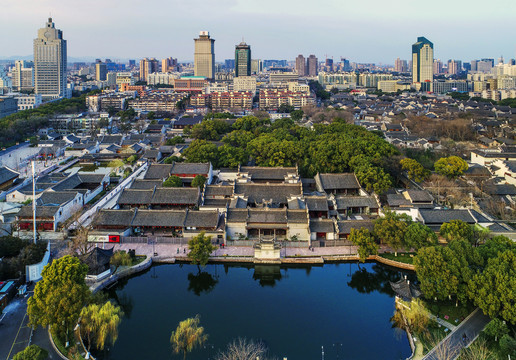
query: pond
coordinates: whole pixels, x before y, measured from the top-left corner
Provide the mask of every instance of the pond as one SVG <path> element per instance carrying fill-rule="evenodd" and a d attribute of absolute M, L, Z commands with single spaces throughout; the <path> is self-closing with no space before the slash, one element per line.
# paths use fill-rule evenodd
<path fill-rule="evenodd" d="M 182 359 L 180 355 L 173 354 L 169 336 L 181 320 L 200 314 L 201 323 L 209 337 L 204 347 L 188 354 L 187 359 L 212 359 L 234 339 L 241 337 L 263 341 L 274 356 L 291 360 L 312 360 L 323 359 L 406 359 L 411 353 L 405 333 L 391 327 L 390 319 L 394 311 L 394 295 L 388 282 L 399 280 L 404 274 L 394 269 L 375 263 L 342 263 L 317 266 L 284 267 L 277 265 L 257 265 L 253 266 L 214 264 L 206 266 L 200 274 L 196 266 L 185 264 L 158 265 L 137 276 L 124 280 L 108 291 L 108 295 L 123 307 L 125 315 L 119 329 L 119 338 L 113 347 L 101 356 L 105 359 Z"/>

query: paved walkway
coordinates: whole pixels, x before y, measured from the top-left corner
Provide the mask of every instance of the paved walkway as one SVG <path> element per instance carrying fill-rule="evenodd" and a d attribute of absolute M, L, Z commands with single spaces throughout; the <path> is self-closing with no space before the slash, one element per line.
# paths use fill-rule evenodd
<path fill-rule="evenodd" d="M 423 360 L 437 360 L 445 358 L 452 360 L 456 359 L 459 355 L 462 348 L 467 347 L 476 339 L 479 334 L 489 322 L 490 318 L 484 314 L 478 307 L 474 312 L 470 315 L 460 324 L 444 339 L 427 354 L 423 358 Z M 466 340 L 464 341 L 464 335 L 466 335 Z"/>
<path fill-rule="evenodd" d="M 153 256 L 153 253 L 156 252 L 160 258 L 176 258 L 179 260 L 187 257 L 188 250 L 188 246 L 185 239 L 185 244 L 160 244 L 150 245 L 146 243 L 133 243 L 113 244 L 107 243 L 98 245 L 99 247 L 109 249 L 114 247 L 114 251 L 134 249 L 137 255 Z M 287 257 L 295 256 L 309 257 L 332 256 L 340 256 L 353 255 L 357 254 L 357 247 L 353 246 L 341 246 L 339 247 L 333 247 L 313 248 L 313 250 L 306 248 L 287 247 L 281 249 L 281 256 L 285 258 L 285 253 Z M 212 253 L 212 257 L 254 257 L 254 248 L 246 246 L 229 246 L 224 248 L 219 248 Z M 386 250 L 386 248 L 380 250 Z"/>

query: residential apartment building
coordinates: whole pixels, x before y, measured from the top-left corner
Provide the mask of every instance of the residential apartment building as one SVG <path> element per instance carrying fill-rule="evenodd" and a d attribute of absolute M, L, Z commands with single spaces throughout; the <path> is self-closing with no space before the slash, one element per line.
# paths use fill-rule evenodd
<path fill-rule="evenodd" d="M 256 78 L 251 76 L 238 76 L 240 77 L 235 77 L 233 80 L 233 90 L 238 92 L 239 91 L 244 91 L 254 93 L 252 94 L 256 93 L 257 83 Z"/>
<path fill-rule="evenodd" d="M 154 73 L 159 71 L 159 65 L 158 61 L 154 58 L 145 58 L 141 60 L 140 61 L 140 67 L 139 80 L 142 81 L 147 81 L 147 78 L 149 74 Z"/>
<path fill-rule="evenodd" d="M 281 105 L 285 104 L 290 105 L 299 110 L 302 107 L 315 102 L 315 99 L 309 94 L 302 92 L 292 92 L 287 89 L 264 89 L 260 91 L 259 98 L 259 110 L 277 110 Z"/>
<path fill-rule="evenodd" d="M 32 90 L 34 87 L 34 63 L 30 61 L 19 60 L 15 62 L 15 66 L 12 72 L 12 85 L 13 89 L 17 91 L 26 90 Z"/>
<path fill-rule="evenodd" d="M 311 77 L 314 77 L 318 75 L 318 60 L 316 56 L 312 54 L 307 59 L 307 75 Z"/>
<path fill-rule="evenodd" d="M 296 57 L 296 61 L 295 65 L 296 73 L 300 76 L 305 76 L 307 73 L 307 64 L 305 58 L 302 54 L 301 54 Z"/>

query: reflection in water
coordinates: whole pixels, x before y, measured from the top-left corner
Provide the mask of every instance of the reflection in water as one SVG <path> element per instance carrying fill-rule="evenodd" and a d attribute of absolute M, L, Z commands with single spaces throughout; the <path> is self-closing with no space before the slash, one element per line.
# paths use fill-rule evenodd
<path fill-rule="evenodd" d="M 372 267 L 373 272 L 368 272 L 365 267 L 363 267 L 353 273 L 349 282 L 347 283 L 350 288 L 354 289 L 360 293 L 368 294 L 375 291 L 389 295 L 394 297 L 394 292 L 391 287 L 389 282 L 396 282 L 403 276 L 415 277 L 415 274 L 409 274 L 398 271 L 393 271 L 393 269 L 375 263 Z"/>
<path fill-rule="evenodd" d="M 189 282 L 188 291 L 192 291 L 195 295 L 200 296 L 202 292 L 208 293 L 212 291 L 215 287 L 219 280 L 215 278 L 210 274 L 206 272 L 200 272 L 196 274 L 190 273 L 188 275 L 188 280 Z"/>
<path fill-rule="evenodd" d="M 274 287 L 276 285 L 276 281 L 280 281 L 282 278 L 280 265 L 265 265 L 255 264 L 254 269 L 253 280 L 259 280 L 259 284 L 263 287 L 268 286 Z"/>

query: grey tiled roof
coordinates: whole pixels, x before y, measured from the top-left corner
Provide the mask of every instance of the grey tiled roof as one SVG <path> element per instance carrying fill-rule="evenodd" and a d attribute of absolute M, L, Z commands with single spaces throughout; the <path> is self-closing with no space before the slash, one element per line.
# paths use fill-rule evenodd
<path fill-rule="evenodd" d="M 165 187 L 161 188 L 156 188 L 153 196 L 149 204 L 183 204 L 187 205 L 190 204 L 198 204 L 200 194 L 198 188 L 170 187 Z"/>
<path fill-rule="evenodd" d="M 240 173 L 248 173 L 253 181 L 259 180 L 257 181 L 275 180 L 279 180 L 283 181 L 285 177 L 289 174 L 298 174 L 297 168 L 293 167 L 262 167 L 244 166 L 240 166 Z"/>
<path fill-rule="evenodd" d="M 371 196 L 340 196 L 336 197 L 337 209 L 345 209 L 355 207 L 368 207 L 373 209 L 380 208 L 375 198 Z"/>
<path fill-rule="evenodd" d="M 231 196 L 233 193 L 233 186 L 227 185 L 206 185 L 205 188 L 205 197 L 217 196 L 218 197 Z"/>
<path fill-rule="evenodd" d="M 153 195 L 154 189 L 142 190 L 138 190 L 125 188 L 116 202 L 120 205 L 133 205 L 150 204 Z"/>
<path fill-rule="evenodd" d="M 354 173 L 342 173 L 340 174 L 321 174 L 315 175 L 320 178 L 322 187 L 326 190 L 343 189 L 359 189 L 360 186 L 356 177 Z"/>
<path fill-rule="evenodd" d="M 132 226 L 137 227 L 143 226 L 148 227 L 183 227 L 184 221 L 185 221 L 186 211 L 182 210 L 138 210 L 132 222 Z"/>
<path fill-rule="evenodd" d="M 306 196 L 305 199 L 307 207 L 309 211 L 327 211 L 329 210 L 328 203 L 326 196 Z"/>
<path fill-rule="evenodd" d="M 173 165 L 174 164 L 151 164 L 148 169 L 144 177 L 144 179 L 165 179 L 169 177 L 170 176 Z"/>
<path fill-rule="evenodd" d="M 37 206 L 36 209 L 36 218 L 52 218 L 56 213 L 59 210 L 60 206 Z M 33 216 L 33 212 L 32 205 L 22 206 L 21 208 L 17 215 L 18 217 L 23 218 L 32 218 Z"/>
<path fill-rule="evenodd" d="M 328 233 L 332 233 L 335 231 L 334 224 L 333 220 L 329 219 L 311 219 L 310 222 L 310 231 L 313 232 Z"/>
<path fill-rule="evenodd" d="M 227 212 L 227 222 L 246 222 L 246 220 L 248 216 L 248 209 L 243 209 L 229 208 Z"/>
<path fill-rule="evenodd" d="M 153 188 L 158 187 L 162 186 L 163 182 L 163 181 L 159 179 L 157 180 L 152 179 L 154 180 L 135 179 L 131 186 L 131 189 L 142 189 L 140 190 L 147 189 L 155 189 Z"/>
<path fill-rule="evenodd" d="M 249 209 L 249 216 L 248 223 L 282 223 L 287 224 L 287 214 L 286 209 L 273 209 L 265 208 L 263 209 Z"/>
<path fill-rule="evenodd" d="M 37 201 L 37 204 L 46 205 L 59 205 L 64 204 L 72 200 L 77 196 L 77 192 L 67 191 L 45 191 L 40 197 Z"/>
<path fill-rule="evenodd" d="M 190 175 L 203 174 L 209 174 L 210 164 L 209 162 L 207 163 L 174 163 L 171 172 L 172 175 L 176 174 L 186 174 Z"/>
<path fill-rule="evenodd" d="M 94 224 L 97 226 L 124 226 L 128 227 L 130 226 L 135 214 L 135 210 L 119 210 L 103 209 L 98 213 L 99 215 L 94 220 Z"/>
<path fill-rule="evenodd" d="M 426 191 L 422 190 L 417 190 L 409 189 L 411 190 L 407 190 L 407 192 L 410 198 L 413 202 L 432 202 L 433 198 L 431 194 Z"/>
<path fill-rule="evenodd" d="M 401 194 L 387 194 L 387 204 L 392 207 L 405 206 L 410 206 L 411 204 L 412 203 Z"/>
<path fill-rule="evenodd" d="M 467 223 L 472 224 L 485 222 L 489 222 L 489 220 L 476 211 L 467 209 L 450 209 L 446 210 L 440 209 L 420 209 L 419 211 L 421 216 L 423 219 L 425 224 L 440 224 L 454 220 L 461 220 Z"/>
<path fill-rule="evenodd" d="M 20 174 L 6 167 L 0 167 L 0 184 L 2 184 L 11 180 L 16 179 L 19 175 Z"/>
<path fill-rule="evenodd" d="M 345 220 L 341 221 L 337 222 L 338 229 L 338 233 L 341 234 L 350 234 L 352 228 L 353 229 L 361 229 L 362 227 L 371 231 L 373 230 L 374 226 L 374 222 L 370 220 Z"/>
<path fill-rule="evenodd" d="M 219 219 L 218 211 L 203 210 L 201 211 L 188 211 L 185 221 L 185 227 L 196 227 L 215 228 L 217 227 Z"/>

